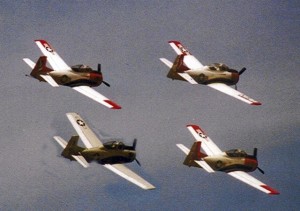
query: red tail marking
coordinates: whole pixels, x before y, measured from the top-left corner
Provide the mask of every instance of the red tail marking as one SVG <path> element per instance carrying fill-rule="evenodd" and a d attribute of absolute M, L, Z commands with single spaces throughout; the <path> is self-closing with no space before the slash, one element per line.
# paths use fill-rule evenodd
<path fill-rule="evenodd" d="M 201 152 L 201 143 L 199 140 L 197 143 L 197 149 L 196 147 L 197 153 L 197 159 L 200 160 L 202 158 L 207 156 L 207 155 Z"/>

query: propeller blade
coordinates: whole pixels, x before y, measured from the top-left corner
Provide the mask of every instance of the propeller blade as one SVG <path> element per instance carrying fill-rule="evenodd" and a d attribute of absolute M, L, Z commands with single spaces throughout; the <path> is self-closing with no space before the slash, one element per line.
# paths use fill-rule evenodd
<path fill-rule="evenodd" d="M 257 167 L 257 168 L 263 175 L 265 173 L 261 168 Z"/>
<path fill-rule="evenodd" d="M 109 87 L 110 87 L 110 84 L 105 81 L 102 81 L 102 83 Z"/>
<path fill-rule="evenodd" d="M 134 139 L 133 141 L 133 145 L 132 146 L 133 150 L 135 150 L 137 142 L 137 139 Z"/>
<path fill-rule="evenodd" d="M 254 148 L 253 156 L 256 158 L 257 158 L 257 148 Z"/>
<path fill-rule="evenodd" d="M 246 69 L 245 67 L 243 68 L 239 71 L 239 75 L 242 75 Z"/>
<path fill-rule="evenodd" d="M 101 72 L 101 64 L 99 62 L 97 70 L 99 72 Z"/>
<path fill-rule="evenodd" d="M 141 166 L 140 162 L 136 159 L 135 160 L 139 166 Z"/>

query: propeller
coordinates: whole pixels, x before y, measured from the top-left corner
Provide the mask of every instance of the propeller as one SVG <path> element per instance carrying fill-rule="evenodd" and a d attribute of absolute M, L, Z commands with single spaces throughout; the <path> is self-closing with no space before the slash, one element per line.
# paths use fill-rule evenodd
<path fill-rule="evenodd" d="M 132 149 L 135 150 L 137 142 L 137 139 L 134 139 L 133 142 Z"/>
<path fill-rule="evenodd" d="M 256 159 L 257 157 L 257 148 L 254 148 L 253 155 Z"/>
<path fill-rule="evenodd" d="M 98 63 L 97 70 L 97 72 L 102 73 L 101 69 L 101 65 L 102 64 Z M 110 84 L 108 82 L 104 81 L 102 81 L 102 83 L 109 87 L 110 87 Z"/>
<path fill-rule="evenodd" d="M 236 72 L 237 72 L 239 76 L 243 74 L 245 72 L 246 68 L 244 66 L 239 72 L 235 71 Z M 235 84 L 235 90 L 237 90 L 237 84 Z"/>
<path fill-rule="evenodd" d="M 244 67 L 237 73 L 240 75 L 241 75 L 245 72 L 246 68 Z"/>
<path fill-rule="evenodd" d="M 134 139 L 133 142 L 132 146 L 132 150 L 135 150 L 136 149 L 137 139 Z M 135 160 L 139 166 L 141 166 L 140 162 L 136 159 L 138 158 L 135 158 Z"/>
<path fill-rule="evenodd" d="M 264 174 L 264 172 L 261 168 L 257 167 L 258 170 L 263 174 Z"/>
<path fill-rule="evenodd" d="M 253 156 L 257 159 L 257 148 L 254 148 Z M 263 175 L 265 173 L 261 168 L 257 167 L 257 168 Z"/>
<path fill-rule="evenodd" d="M 110 87 L 110 84 L 105 81 L 102 81 L 102 83 L 109 87 Z"/>
<path fill-rule="evenodd" d="M 97 69 L 98 72 L 101 73 L 101 64 L 99 62 Z"/>
<path fill-rule="evenodd" d="M 135 160 L 139 166 L 141 166 L 140 162 L 135 158 Z"/>

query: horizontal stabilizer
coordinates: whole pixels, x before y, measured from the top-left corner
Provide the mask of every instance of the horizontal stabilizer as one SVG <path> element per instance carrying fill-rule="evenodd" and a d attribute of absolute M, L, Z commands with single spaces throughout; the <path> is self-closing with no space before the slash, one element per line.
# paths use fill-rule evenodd
<path fill-rule="evenodd" d="M 168 60 L 164 58 L 160 58 L 160 59 L 164 64 L 170 68 L 172 68 L 173 64 L 173 63 Z"/>
<path fill-rule="evenodd" d="M 54 136 L 53 138 L 58 142 L 56 143 L 60 143 L 59 144 L 63 149 L 66 148 L 67 144 L 67 143 L 64 139 L 59 136 Z"/>
<path fill-rule="evenodd" d="M 187 147 L 182 144 L 176 144 L 176 146 L 180 149 L 187 155 L 188 155 L 190 151 Z"/>
<path fill-rule="evenodd" d="M 33 69 L 35 67 L 35 63 L 31 60 L 27 58 L 23 58 L 23 60 L 26 64 L 27 62 L 27 65 Z"/>

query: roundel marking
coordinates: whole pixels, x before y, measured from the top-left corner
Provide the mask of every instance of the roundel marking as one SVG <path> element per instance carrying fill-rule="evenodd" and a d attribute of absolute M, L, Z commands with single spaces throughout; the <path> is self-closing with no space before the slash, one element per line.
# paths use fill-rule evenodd
<path fill-rule="evenodd" d="M 79 126 L 85 126 L 85 124 L 82 120 L 78 120 L 76 121 Z"/>
<path fill-rule="evenodd" d="M 205 138 L 207 138 L 207 136 L 200 132 L 198 133 L 200 137 Z"/>

